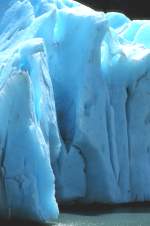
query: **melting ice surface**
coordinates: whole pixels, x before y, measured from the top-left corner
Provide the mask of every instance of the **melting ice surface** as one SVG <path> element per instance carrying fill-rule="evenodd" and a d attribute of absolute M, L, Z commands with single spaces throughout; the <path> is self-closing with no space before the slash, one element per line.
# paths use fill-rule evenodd
<path fill-rule="evenodd" d="M 77 200 L 86 203 L 100 202 L 105 203 L 114 203 L 150 200 L 150 48 L 150 22 L 137 20 L 132 21 L 123 14 L 113 12 L 109 13 L 97 12 L 72 0 L 2 0 L 0 4 L 0 217 L 18 217 L 31 219 L 44 222 L 57 218 L 59 212 L 56 200 L 62 202 Z"/>

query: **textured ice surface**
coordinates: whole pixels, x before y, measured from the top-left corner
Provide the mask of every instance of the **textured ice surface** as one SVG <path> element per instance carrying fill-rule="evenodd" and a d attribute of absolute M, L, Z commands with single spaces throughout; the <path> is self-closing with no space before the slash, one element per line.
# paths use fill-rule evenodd
<path fill-rule="evenodd" d="M 0 191 L 0 215 L 8 217 L 15 217 L 15 216 L 42 221 L 46 221 L 58 217 L 58 208 L 55 198 L 54 177 L 51 165 L 56 160 L 60 150 L 60 142 L 55 109 L 53 90 L 49 74 L 45 44 L 43 40 L 38 33 L 42 36 L 44 27 L 41 23 L 45 20 L 45 16 L 49 17 L 53 16 L 53 12 L 49 12 L 49 15 L 44 15 L 44 18 L 36 19 L 34 14 L 33 7 L 29 1 L 17 1 L 9 9 L 1 20 L 0 27 L 0 109 L 0 160 L 1 164 Z M 53 20 L 50 21 L 53 25 Z"/>
<path fill-rule="evenodd" d="M 89 203 L 94 202 L 117 203 L 150 200 L 150 48 L 150 22 L 137 20 L 132 21 L 123 14 L 112 12 L 107 13 L 97 12 L 72 0 L 34 0 L 6 1 L 2 0 L 0 4 L 0 217 L 22 217 L 45 222 L 58 217 L 58 208 L 56 199 L 61 202 L 76 200 Z"/>

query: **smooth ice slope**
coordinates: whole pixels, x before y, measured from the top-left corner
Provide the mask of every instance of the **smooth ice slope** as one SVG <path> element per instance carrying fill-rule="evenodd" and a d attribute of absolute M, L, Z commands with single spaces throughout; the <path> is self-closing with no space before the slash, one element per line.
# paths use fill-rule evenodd
<path fill-rule="evenodd" d="M 85 193 L 78 195 L 85 197 L 87 201 L 108 201 L 115 200 L 114 194 L 118 193 L 115 178 L 116 174 L 115 169 L 115 165 L 118 162 L 113 160 L 116 158 L 116 154 L 112 149 L 112 154 L 110 154 L 109 149 L 110 142 L 107 127 L 109 123 L 108 121 L 109 114 L 111 118 L 111 110 L 109 107 L 109 100 L 107 87 L 100 74 L 100 51 L 99 47 L 107 29 L 107 22 L 103 14 L 97 14 L 93 12 L 86 11 L 80 7 L 77 9 L 63 9 L 58 12 L 57 28 L 54 32 L 54 42 L 58 44 L 52 48 L 53 53 L 49 61 L 49 65 L 52 70 L 52 79 L 54 87 L 54 91 L 58 118 L 58 122 L 60 126 L 60 132 L 67 149 L 69 153 L 73 151 L 80 154 L 77 156 L 82 160 L 84 164 L 85 183 L 84 187 Z M 78 175 L 80 184 L 81 179 L 82 171 Z M 80 165 L 74 163 L 77 171 Z M 91 38 L 84 39 L 87 35 Z M 72 178 L 72 182 L 75 176 L 73 173 Z M 60 166 L 63 172 L 64 171 L 63 166 Z M 64 198 L 68 199 L 67 194 Z M 99 140 L 97 136 L 99 133 Z"/>
<path fill-rule="evenodd" d="M 132 21 L 123 14 L 114 12 L 104 13 L 95 11 L 74 1 L 68 0 L 12 0 L 6 1 L 2 0 L 0 10 L 0 217 L 20 217 L 45 222 L 57 218 L 59 212 L 57 202 L 69 202 L 75 200 L 86 203 L 100 202 L 105 203 L 114 203 L 150 200 L 150 53 L 150 43 L 149 38 L 150 22 L 137 20 Z"/>

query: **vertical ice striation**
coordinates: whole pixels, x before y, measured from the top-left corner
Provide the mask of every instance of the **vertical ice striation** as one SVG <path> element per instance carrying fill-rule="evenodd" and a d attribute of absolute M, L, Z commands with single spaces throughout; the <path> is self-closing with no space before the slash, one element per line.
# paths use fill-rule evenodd
<path fill-rule="evenodd" d="M 117 203 L 150 200 L 150 122 L 150 44 L 149 38 L 150 22 L 137 20 L 132 21 L 123 14 L 114 12 L 104 13 L 95 11 L 75 1 L 67 0 L 8 0 L 2 2 L 0 6 L 0 217 L 16 217 L 25 218 L 45 222 L 57 218 L 59 212 L 57 202 L 69 202 L 74 200 L 86 203 Z"/>
<path fill-rule="evenodd" d="M 112 30 L 112 33 L 109 32 L 104 41 L 102 49 L 103 54 L 102 61 L 102 67 L 103 75 L 109 86 L 109 90 L 111 102 L 114 111 L 116 140 L 119 162 L 119 177 L 118 184 L 121 190 L 121 201 L 125 202 L 132 201 L 143 201 L 148 199 L 149 193 L 146 189 L 146 183 L 149 183 L 148 174 L 144 173 L 144 169 L 148 172 L 149 163 L 148 156 L 144 155 L 148 138 L 148 127 L 144 126 L 145 115 L 148 114 L 149 104 L 147 101 L 147 94 L 149 75 L 149 66 L 150 54 L 149 50 L 137 45 L 132 45 L 125 40 L 121 40 L 114 35 Z M 147 161 L 147 165 L 142 169 L 142 163 Z M 137 92 L 138 86 L 142 87 Z M 141 162 L 139 159 L 144 158 Z M 115 42 L 113 39 L 115 36 Z M 117 48 L 113 48 L 116 46 L 117 44 Z M 138 192 L 135 190 L 138 189 Z"/>
<path fill-rule="evenodd" d="M 0 215 L 4 217 L 16 217 L 27 218 L 44 222 L 57 218 L 58 214 L 58 208 L 55 197 L 54 175 L 51 165 L 57 158 L 59 154 L 61 145 L 57 123 L 53 90 L 47 62 L 47 54 L 43 37 L 42 23 L 51 17 L 51 25 L 53 28 L 55 14 L 53 10 L 47 15 L 36 20 L 33 8 L 29 1 L 16 1 L 9 10 L 5 12 L 5 16 L 2 19 L 0 25 L 1 30 L 0 35 L 1 44 L 0 51 L 0 105 L 1 109 L 0 116 L 0 160 L 1 164 L 0 191 Z M 50 36 L 53 29 L 49 28 Z"/>

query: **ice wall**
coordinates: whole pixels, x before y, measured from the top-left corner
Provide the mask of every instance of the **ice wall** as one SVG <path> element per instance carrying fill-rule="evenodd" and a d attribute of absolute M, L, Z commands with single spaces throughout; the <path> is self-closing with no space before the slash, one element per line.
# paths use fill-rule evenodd
<path fill-rule="evenodd" d="M 58 209 L 55 197 L 54 175 L 50 164 L 57 159 L 61 146 L 58 129 L 55 109 L 55 105 L 53 91 L 47 63 L 47 55 L 44 41 L 42 37 L 44 26 L 41 24 L 45 21 L 45 17 L 54 17 L 54 12 L 52 11 L 40 18 L 35 18 L 33 7 L 29 1 L 16 1 L 6 12 L 0 23 L 0 106 L 0 160 L 1 164 L 0 191 L 0 215 L 3 217 L 16 217 L 27 218 L 44 222 L 52 219 L 56 219 L 58 215 Z M 49 33 L 50 35 L 54 21 L 52 18 Z M 40 39 L 39 37 L 38 33 L 42 34 Z"/>
<path fill-rule="evenodd" d="M 1 1 L 0 14 L 0 157 L 0 217 L 20 217 L 45 222 L 58 218 L 58 207 L 57 202 L 69 202 L 74 200 L 86 203 L 98 202 L 103 203 L 114 203 L 150 200 L 150 90 L 150 43 L 149 38 L 150 22 L 136 20 L 132 21 L 123 14 L 114 12 L 104 13 L 95 11 L 74 1 L 68 0 L 30 0 L 14 1 Z"/>

